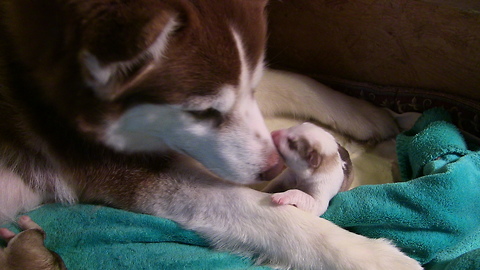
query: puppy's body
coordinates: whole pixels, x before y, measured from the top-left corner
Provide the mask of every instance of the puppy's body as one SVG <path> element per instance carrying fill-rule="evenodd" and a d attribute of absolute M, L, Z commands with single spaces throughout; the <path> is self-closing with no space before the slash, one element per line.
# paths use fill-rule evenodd
<path fill-rule="evenodd" d="M 319 216 L 325 212 L 332 197 L 340 191 L 346 191 L 353 181 L 352 164 L 348 152 L 336 142 L 333 136 L 321 128 L 310 123 L 309 122 L 283 130 L 279 130 L 272 133 L 273 140 L 278 150 L 284 159 L 288 167 L 283 173 L 269 184 L 264 191 L 269 192 L 283 190 L 287 190 L 279 193 L 272 194 L 272 201 L 279 204 L 285 204 L 294 205 L 301 209 Z"/>
<path fill-rule="evenodd" d="M 305 215 L 299 210 L 290 206 L 276 207 L 270 203 L 269 195 L 240 185 L 273 178 L 283 168 L 252 91 L 259 85 L 263 69 L 263 52 L 265 33 L 264 0 L 206 1 L 171 0 L 166 1 L 148 0 L 125 1 L 111 0 L 2 0 L 0 4 L 2 41 L 0 48 L 3 70 L 0 91 L 0 160 L 0 202 L 1 210 L 10 215 L 29 210 L 41 203 L 53 201 L 99 203 L 125 209 L 169 218 L 203 235 L 214 248 L 258 257 L 259 262 L 298 269 L 416 269 L 418 265 L 384 240 L 373 240 L 350 233 L 325 220 Z M 322 109 L 295 111 L 288 99 L 274 100 L 281 110 L 268 108 L 269 97 L 261 97 L 269 91 L 263 86 L 256 91 L 268 113 L 295 113 L 323 121 L 361 139 L 388 137 L 396 132 L 390 118 L 381 111 L 360 103 L 361 113 L 352 113 L 352 108 L 331 115 L 342 115 L 339 122 L 324 114 L 324 110 L 335 110 L 336 105 L 326 103 Z M 309 100 L 324 100 L 311 87 L 319 85 L 307 79 L 292 77 L 291 81 L 303 83 L 304 89 L 297 92 L 282 88 L 280 94 Z M 347 128 L 349 114 L 365 120 L 365 131 Z M 339 100 L 338 95 L 326 90 L 325 100 Z M 379 114 L 379 125 L 370 121 L 372 112 Z M 354 100 L 340 96 L 346 103 Z"/>

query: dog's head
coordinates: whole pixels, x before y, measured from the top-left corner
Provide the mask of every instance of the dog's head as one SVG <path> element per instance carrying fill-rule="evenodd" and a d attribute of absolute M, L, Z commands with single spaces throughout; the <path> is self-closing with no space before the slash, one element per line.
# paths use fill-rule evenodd
<path fill-rule="evenodd" d="M 30 0 L 7 0 L 7 15 L 16 20 L 11 27 L 20 56 L 33 70 L 33 75 L 44 89 L 43 98 L 74 123 L 80 131 L 119 151 L 133 152 L 144 151 L 153 152 L 173 150 L 189 155 L 220 176 L 236 182 L 249 183 L 262 178 L 270 179 L 280 171 L 279 158 L 254 97 L 255 88 L 262 75 L 266 28 L 264 14 L 265 0 L 164 0 L 91 0 L 40 1 Z M 36 45 L 26 40 L 36 39 Z"/>

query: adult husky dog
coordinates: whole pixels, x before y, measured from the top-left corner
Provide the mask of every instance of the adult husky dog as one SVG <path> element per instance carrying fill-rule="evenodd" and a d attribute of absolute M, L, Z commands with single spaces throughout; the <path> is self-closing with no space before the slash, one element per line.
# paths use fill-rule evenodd
<path fill-rule="evenodd" d="M 321 121 L 359 139 L 382 138 L 394 134 L 390 118 L 381 111 L 326 90 L 323 95 L 312 81 L 289 77 L 289 83 L 300 84 L 290 88 L 267 87 L 273 81 L 284 74 L 272 72 L 265 76 L 261 88 L 266 30 L 264 14 L 265 0 L 19 0 L 1 0 L 3 79 L 0 95 L 0 202 L 2 213 L 12 216 L 47 201 L 98 203 L 172 219 L 186 228 L 195 230 L 209 241 L 214 248 L 256 257 L 258 262 L 286 268 L 309 269 L 415 269 L 420 267 L 386 241 L 369 239 L 348 232 L 323 219 L 305 213 L 293 207 L 271 205 L 269 195 L 240 185 L 271 179 L 280 172 L 282 165 L 255 99 L 255 88 L 266 113 L 293 113 Z"/>

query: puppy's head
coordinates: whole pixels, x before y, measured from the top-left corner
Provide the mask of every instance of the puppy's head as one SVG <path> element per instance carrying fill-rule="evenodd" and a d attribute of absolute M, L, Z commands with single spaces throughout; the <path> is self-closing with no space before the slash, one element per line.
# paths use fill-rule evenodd
<path fill-rule="evenodd" d="M 329 172 L 341 168 L 341 173 L 344 177 L 344 181 L 345 189 L 348 188 L 351 182 L 351 170 L 352 164 L 348 152 L 341 146 L 337 143 L 334 137 L 323 129 L 310 123 L 303 123 L 303 124 L 286 129 L 272 132 L 272 136 L 275 144 L 278 150 L 284 159 L 287 165 L 299 175 L 303 177 L 311 177 L 313 174 Z"/>
<path fill-rule="evenodd" d="M 264 14 L 265 0 L 200 1 L 186 0 L 134 0 L 128 1 L 106 0 L 72 0 L 62 1 L 6 0 L 4 6 L 11 23 L 9 29 L 19 57 L 32 72 L 32 76 L 39 86 L 41 98 L 75 126 L 77 130 L 119 151 L 134 152 L 159 152 L 173 149 L 196 159 L 216 174 L 230 180 L 246 183 L 262 178 L 270 179 L 280 171 L 279 159 L 254 97 L 254 90 L 262 75 L 266 28 Z"/>

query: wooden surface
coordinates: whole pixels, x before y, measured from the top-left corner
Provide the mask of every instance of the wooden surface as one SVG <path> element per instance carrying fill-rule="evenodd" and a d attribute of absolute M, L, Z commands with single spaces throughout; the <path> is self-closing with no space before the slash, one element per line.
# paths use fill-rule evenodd
<path fill-rule="evenodd" d="M 392 86 L 420 88 L 459 95 L 480 101 L 480 14 L 478 1 L 468 0 L 428 0 L 422 1 L 410 0 L 272 0 L 269 5 L 269 28 L 268 60 L 271 66 L 289 69 L 312 75 L 332 76 L 355 81 Z"/>

